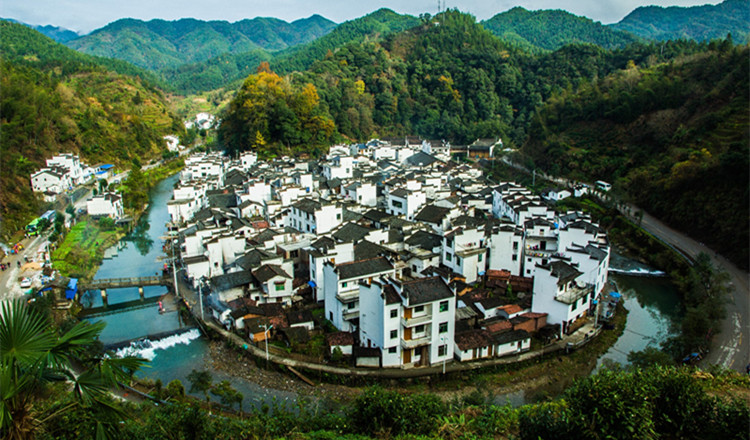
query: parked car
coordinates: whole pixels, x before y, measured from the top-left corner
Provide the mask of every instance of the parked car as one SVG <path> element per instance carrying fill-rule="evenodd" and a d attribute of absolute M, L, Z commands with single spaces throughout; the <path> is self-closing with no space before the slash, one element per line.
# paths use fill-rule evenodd
<path fill-rule="evenodd" d="M 20 283 L 20 287 L 23 288 L 27 288 L 31 287 L 31 279 L 27 277 L 24 277 Z"/>

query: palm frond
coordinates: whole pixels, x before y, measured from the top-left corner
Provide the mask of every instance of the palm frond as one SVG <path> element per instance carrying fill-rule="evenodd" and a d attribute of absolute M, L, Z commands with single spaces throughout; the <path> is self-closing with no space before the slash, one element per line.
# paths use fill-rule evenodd
<path fill-rule="evenodd" d="M 39 354 L 51 350 L 55 345 L 55 337 L 43 316 L 31 309 L 21 300 L 14 300 L 10 301 L 3 301 L 0 307 L 0 361 L 5 362 L 17 362 L 23 365 L 31 365 L 38 361 Z"/>

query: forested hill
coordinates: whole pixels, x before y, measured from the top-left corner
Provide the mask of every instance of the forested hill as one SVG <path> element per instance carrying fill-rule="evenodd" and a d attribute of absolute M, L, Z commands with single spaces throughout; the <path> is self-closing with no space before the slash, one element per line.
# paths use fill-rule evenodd
<path fill-rule="evenodd" d="M 612 29 L 588 18 L 578 16 L 562 10 L 548 10 L 530 11 L 520 7 L 516 7 L 482 22 L 483 26 L 501 39 L 531 51 L 540 49 L 555 50 L 567 44 L 574 43 L 588 43 L 595 44 L 607 49 L 618 48 L 637 41 L 637 37 L 629 33 Z"/>
<path fill-rule="evenodd" d="M 121 19 L 80 38 L 67 42 L 68 46 L 84 53 L 121 59 L 142 67 L 154 70 L 177 67 L 184 64 L 204 61 L 224 54 L 248 52 L 259 49 L 273 51 L 311 41 L 331 31 L 337 24 L 318 15 L 290 23 L 274 18 L 256 18 L 230 23 L 226 21 L 204 21 L 193 19 L 183 19 L 175 21 L 153 20 L 146 22 L 134 19 Z"/>
<path fill-rule="evenodd" d="M 327 34 L 308 43 L 295 46 L 273 54 L 263 50 L 257 50 L 233 54 L 226 54 L 204 61 L 161 70 L 160 74 L 175 90 L 190 93 L 215 89 L 221 87 L 239 87 L 243 79 L 255 71 L 260 62 L 269 62 L 275 71 L 286 74 L 295 71 L 304 71 L 316 61 L 324 58 L 326 54 L 348 44 L 378 41 L 388 36 L 410 28 L 418 24 L 420 19 L 407 15 L 401 15 L 387 9 L 381 9 L 363 17 L 344 22 Z"/>
<path fill-rule="evenodd" d="M 160 91 L 152 84 L 139 77 L 115 72 L 112 65 L 124 72 L 140 70 L 121 61 L 102 60 L 69 49 L 25 26 L 8 22 L 0 22 L 0 44 L 3 48 L 0 58 L 0 125 L 0 198 L 1 234 L 6 237 L 38 213 L 41 202 L 31 191 L 29 179 L 31 173 L 43 165 L 54 153 L 67 152 L 79 153 L 84 161 L 92 165 L 107 162 L 128 166 L 135 157 L 143 161 L 159 155 L 165 150 L 164 135 L 182 131 L 182 124 L 171 115 Z"/>
<path fill-rule="evenodd" d="M 328 52 L 308 69 L 283 78 L 291 87 L 302 88 L 311 83 L 320 99 L 321 111 L 335 121 L 334 139 L 366 140 L 372 137 L 412 133 L 428 138 L 444 138 L 456 143 L 471 142 L 479 137 L 502 136 L 506 143 L 520 145 L 525 141 L 528 124 L 538 108 L 549 96 L 567 89 L 574 90 L 581 84 L 624 68 L 631 59 L 638 63 L 658 62 L 705 49 L 693 42 L 675 42 L 664 45 L 634 44 L 623 50 L 608 51 L 592 44 L 570 45 L 556 51 L 533 55 L 501 41 L 477 23 L 473 16 L 452 10 L 433 17 L 423 17 L 418 25 L 377 42 L 353 43 Z M 229 148 L 234 152 L 253 146 L 251 137 L 259 130 L 268 147 L 282 143 L 287 148 L 305 149 L 305 145 L 290 141 L 307 137 L 293 131 L 297 123 L 293 115 L 284 110 L 284 118 L 270 117 L 266 114 L 252 116 L 239 104 L 226 117 L 238 120 L 222 129 Z M 268 121 L 268 125 L 250 127 L 244 122 L 253 117 L 258 121 Z M 230 133 L 234 130 L 245 130 L 241 133 Z M 270 70 L 276 70 L 272 61 Z"/>
<path fill-rule="evenodd" d="M 708 51 L 653 67 L 640 67 L 635 65 L 581 88 L 578 92 L 567 92 L 552 97 L 539 112 L 531 125 L 529 139 L 522 151 L 533 159 L 536 166 L 551 172 L 589 181 L 603 179 L 614 183 L 636 203 L 670 224 L 691 234 L 744 267 L 748 264 L 750 180 L 749 95 L 748 69 L 750 51 L 747 46 L 734 47 L 727 41 L 720 44 L 712 43 Z"/>
<path fill-rule="evenodd" d="M 659 40 L 692 39 L 700 41 L 723 38 L 730 32 L 736 42 L 748 43 L 748 36 L 750 32 L 750 6 L 746 0 L 726 0 L 718 5 L 708 5 L 689 7 L 674 6 L 665 8 L 658 6 L 646 6 L 637 8 L 618 23 L 611 25 L 613 29 L 630 32 L 643 38 Z"/>
<path fill-rule="evenodd" d="M 79 37 L 79 34 L 71 30 L 56 26 L 48 25 L 32 25 L 20 22 L 16 20 L 4 18 L 0 18 L 0 20 L 3 20 L 25 25 L 39 32 L 55 41 L 63 43 Z"/>

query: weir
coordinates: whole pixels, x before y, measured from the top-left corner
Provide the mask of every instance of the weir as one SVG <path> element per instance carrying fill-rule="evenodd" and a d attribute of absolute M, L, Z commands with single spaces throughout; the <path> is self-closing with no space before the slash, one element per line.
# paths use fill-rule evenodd
<path fill-rule="evenodd" d="M 168 331 L 151 334 L 141 337 L 104 345 L 105 350 L 116 350 L 130 346 L 133 342 L 140 341 L 144 340 L 155 341 L 166 338 L 170 336 L 186 333 L 192 330 L 198 329 L 196 327 L 190 326 Z"/>

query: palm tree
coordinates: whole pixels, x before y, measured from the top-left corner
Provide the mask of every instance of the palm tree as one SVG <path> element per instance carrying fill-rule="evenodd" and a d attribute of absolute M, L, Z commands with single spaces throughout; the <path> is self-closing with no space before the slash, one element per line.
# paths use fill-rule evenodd
<path fill-rule="evenodd" d="M 38 311 L 32 309 L 22 300 L 2 301 L 0 308 L 0 430 L 10 439 L 30 439 L 49 420 L 63 413 L 77 409 L 85 409 L 87 414 L 102 413 L 124 415 L 107 400 L 110 390 L 119 386 L 117 382 L 129 380 L 132 374 L 146 361 L 137 357 L 112 358 L 91 352 L 105 324 L 101 322 L 93 324 L 82 322 L 60 335 Z M 55 409 L 51 414 L 41 414 L 35 407 L 35 403 L 42 398 L 45 387 L 50 383 L 64 381 L 72 384 L 73 402 Z M 95 428 L 97 438 L 104 437 L 114 429 L 100 417 L 96 417 L 91 426 Z"/>

